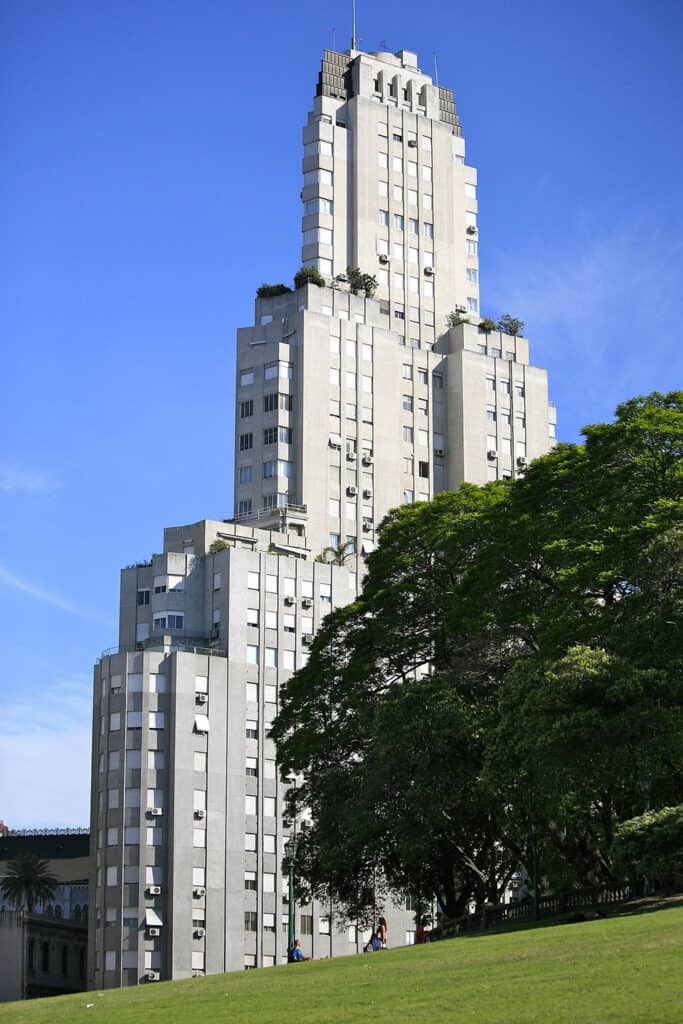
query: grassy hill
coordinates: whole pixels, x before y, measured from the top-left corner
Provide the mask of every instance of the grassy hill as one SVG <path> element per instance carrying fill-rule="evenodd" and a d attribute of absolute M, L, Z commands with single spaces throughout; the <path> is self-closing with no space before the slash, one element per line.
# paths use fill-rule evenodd
<path fill-rule="evenodd" d="M 679 1024 L 683 1019 L 683 905 L 650 913 L 526 931 L 451 940 L 426 946 L 170 983 L 150 984 L 132 989 L 0 1005 L 0 1021 L 10 1024 L 73 1024 L 81 1019 L 91 1024 L 213 1024 L 220 1021 L 229 1024 L 385 1024 L 390 1021 L 414 1024 L 451 1024 L 471 1021 L 480 1024 L 604 1024 Z"/>

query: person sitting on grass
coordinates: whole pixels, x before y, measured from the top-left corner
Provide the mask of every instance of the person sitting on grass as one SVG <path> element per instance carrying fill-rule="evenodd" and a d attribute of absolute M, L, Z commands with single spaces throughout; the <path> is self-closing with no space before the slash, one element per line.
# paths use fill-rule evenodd
<path fill-rule="evenodd" d="M 309 959 L 305 957 L 301 948 L 299 939 L 295 938 L 294 942 L 294 946 L 290 952 L 289 959 L 290 962 L 301 962 Z"/>

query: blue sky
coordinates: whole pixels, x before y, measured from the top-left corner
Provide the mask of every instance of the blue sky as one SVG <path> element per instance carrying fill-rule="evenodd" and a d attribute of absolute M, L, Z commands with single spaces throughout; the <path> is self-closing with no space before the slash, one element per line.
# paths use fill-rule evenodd
<path fill-rule="evenodd" d="M 115 643 L 119 568 L 160 549 L 162 526 L 231 514 L 234 329 L 251 321 L 254 290 L 263 281 L 289 280 L 298 266 L 301 132 L 313 93 L 323 46 L 348 46 L 350 4 L 234 5 L 216 0 L 100 0 L 5 0 L 0 9 L 1 68 L 0 279 L 3 397 L 0 409 L 0 693 L 0 816 L 15 827 L 88 823 L 90 679 L 92 663 L 102 649 Z M 541 2 L 458 4 L 437 0 L 426 8 L 398 1 L 391 6 L 359 2 L 358 29 L 363 49 L 414 49 L 428 72 L 437 49 L 440 82 L 453 88 L 468 144 L 468 161 L 479 167 L 481 286 L 483 314 L 513 313 L 526 321 L 534 363 L 548 367 L 561 440 L 576 440 L 582 424 L 610 418 L 618 401 L 639 393 L 682 386 L 679 300 L 683 292 L 683 144 L 681 135 L 683 10 L 678 0 L 576 2 L 558 9 Z"/>

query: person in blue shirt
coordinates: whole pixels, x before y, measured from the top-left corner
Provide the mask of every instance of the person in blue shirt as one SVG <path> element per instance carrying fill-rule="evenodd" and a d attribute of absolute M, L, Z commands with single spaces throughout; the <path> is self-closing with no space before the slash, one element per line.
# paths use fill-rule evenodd
<path fill-rule="evenodd" d="M 293 948 L 290 952 L 290 962 L 301 962 L 307 959 L 303 954 L 300 943 L 298 938 L 294 940 L 294 944 Z"/>

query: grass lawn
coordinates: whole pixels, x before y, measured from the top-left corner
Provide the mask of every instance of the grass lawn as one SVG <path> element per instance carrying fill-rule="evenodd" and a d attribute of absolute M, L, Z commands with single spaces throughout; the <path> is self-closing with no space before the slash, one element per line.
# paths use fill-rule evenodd
<path fill-rule="evenodd" d="M 0 1021 L 15 1024 L 69 1024 L 81 1020 L 94 1024 L 215 1024 L 327 1024 L 382 1024 L 396 1022 L 435 1024 L 473 1021 L 479 1024 L 603 1024 L 681 1024 L 683 1020 L 683 906 L 677 906 L 655 912 L 561 926 L 451 940 L 425 946 L 178 982 L 149 984 L 129 989 L 0 1005 Z"/>

